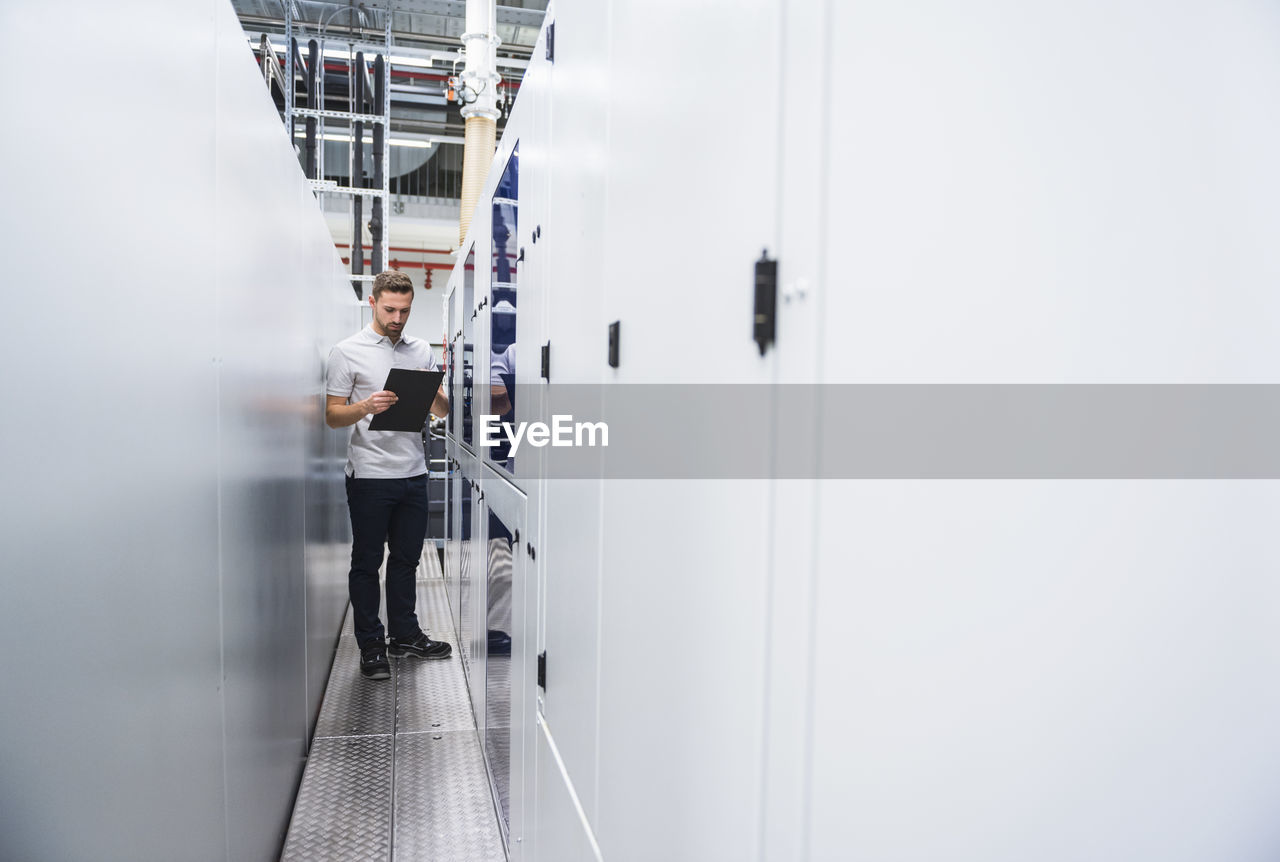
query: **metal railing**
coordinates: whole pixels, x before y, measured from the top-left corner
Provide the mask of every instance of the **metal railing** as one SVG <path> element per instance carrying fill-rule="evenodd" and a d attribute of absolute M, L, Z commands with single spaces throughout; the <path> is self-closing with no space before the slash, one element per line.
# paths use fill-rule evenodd
<path fill-rule="evenodd" d="M 462 172 L 462 154 L 463 148 L 462 144 L 444 143 L 434 145 L 430 157 L 419 167 L 398 176 L 392 176 L 389 181 L 389 191 L 392 196 L 426 197 L 459 200 L 461 196 Z M 340 186 L 349 186 L 349 177 L 344 173 L 327 173 L 324 179 L 334 181 Z M 333 160 L 335 167 L 346 167 L 346 160 Z"/>

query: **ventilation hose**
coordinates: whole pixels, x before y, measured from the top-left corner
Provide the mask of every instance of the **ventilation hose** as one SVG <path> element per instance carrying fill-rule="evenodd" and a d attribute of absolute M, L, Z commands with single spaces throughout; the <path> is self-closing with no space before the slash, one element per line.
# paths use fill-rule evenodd
<path fill-rule="evenodd" d="M 459 245 L 464 241 L 496 148 L 496 120 L 482 116 L 471 116 L 466 119 L 459 236 Z"/>

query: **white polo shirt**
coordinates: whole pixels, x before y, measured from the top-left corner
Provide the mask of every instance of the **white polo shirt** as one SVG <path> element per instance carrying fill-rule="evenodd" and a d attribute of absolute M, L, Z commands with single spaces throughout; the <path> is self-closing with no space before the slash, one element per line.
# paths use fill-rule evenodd
<path fill-rule="evenodd" d="M 378 335 L 370 325 L 336 345 L 330 353 L 327 365 L 326 391 L 328 395 L 347 398 L 354 403 L 382 390 L 390 368 L 435 370 L 436 364 L 429 343 L 418 338 L 403 336 L 394 344 L 389 337 Z M 366 415 L 353 426 L 348 451 L 346 474 L 358 478 L 407 478 L 427 473 L 421 432 L 370 431 L 371 415 Z"/>

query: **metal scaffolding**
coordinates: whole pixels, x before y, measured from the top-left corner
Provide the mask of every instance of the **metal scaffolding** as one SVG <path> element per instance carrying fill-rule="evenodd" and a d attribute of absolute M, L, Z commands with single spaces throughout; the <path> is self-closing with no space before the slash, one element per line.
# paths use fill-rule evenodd
<path fill-rule="evenodd" d="M 306 34 L 295 20 L 293 4 L 285 1 L 285 124 L 291 142 L 294 138 L 295 117 L 306 122 L 306 166 L 308 182 L 322 202 L 325 194 L 349 196 L 353 230 L 350 260 L 352 286 L 358 298 L 364 298 L 363 283 L 372 281 L 389 259 L 390 95 L 390 52 L 392 45 L 391 12 L 351 6 L 340 7 L 320 22 L 318 33 L 307 40 L 307 57 L 304 61 L 300 47 Z M 324 145 L 327 120 L 345 120 L 349 159 L 348 186 L 326 179 Z M 326 110 L 324 63 L 329 59 L 345 64 L 348 76 L 348 111 Z M 342 11 L 359 17 L 342 43 L 346 51 L 327 49 L 326 33 L 329 22 Z M 383 42 L 352 39 L 357 22 L 363 31 L 365 16 L 382 15 Z M 364 244 L 363 201 L 373 198 L 368 226 L 372 245 L 371 274 L 364 274 Z M 365 122 L 372 128 L 374 176 L 367 179 L 363 161 L 363 135 Z M 299 108 L 295 90 L 299 71 L 306 82 L 307 104 Z"/>

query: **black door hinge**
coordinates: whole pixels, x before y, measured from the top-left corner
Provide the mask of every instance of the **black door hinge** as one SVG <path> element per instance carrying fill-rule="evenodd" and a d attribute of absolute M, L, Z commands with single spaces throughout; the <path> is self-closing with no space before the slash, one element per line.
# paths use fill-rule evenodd
<path fill-rule="evenodd" d="M 777 261 L 768 259 L 766 248 L 755 265 L 754 339 L 758 345 L 762 357 L 770 346 L 774 343 L 776 330 L 777 270 Z"/>
<path fill-rule="evenodd" d="M 554 49 L 555 23 L 554 21 L 547 25 L 546 54 L 546 59 L 551 62 L 554 62 Z"/>
<path fill-rule="evenodd" d="M 537 685 L 545 691 L 546 689 L 546 652 L 544 651 L 537 655 Z"/>
<path fill-rule="evenodd" d="M 615 321 L 609 325 L 608 332 L 608 364 L 612 367 L 617 369 L 619 365 L 620 321 Z"/>
<path fill-rule="evenodd" d="M 550 362 L 550 343 L 549 341 L 541 347 L 541 377 L 549 382 Z"/>

